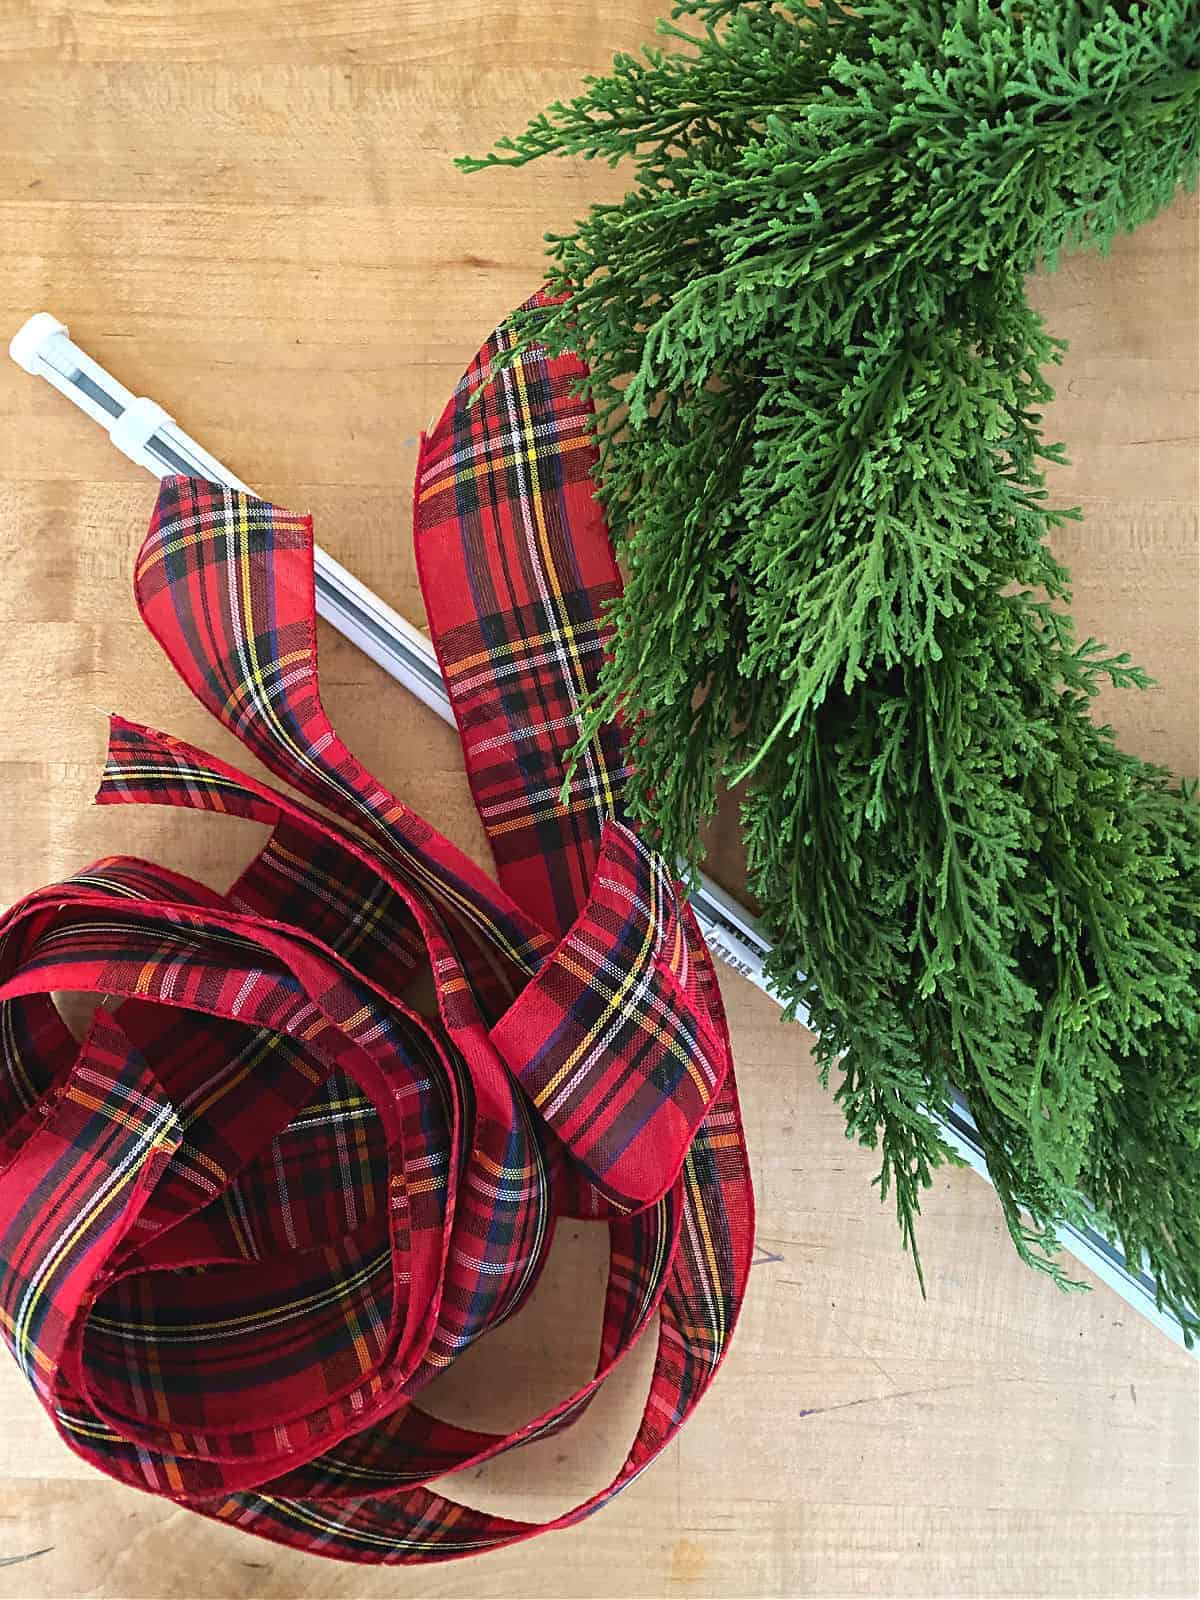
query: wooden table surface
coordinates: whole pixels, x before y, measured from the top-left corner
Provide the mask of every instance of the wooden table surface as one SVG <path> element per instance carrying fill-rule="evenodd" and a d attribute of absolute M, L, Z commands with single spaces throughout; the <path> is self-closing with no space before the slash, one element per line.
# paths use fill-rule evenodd
<path fill-rule="evenodd" d="M 923 1227 L 927 1302 L 869 1185 L 873 1159 L 843 1139 L 839 1112 L 814 1083 L 808 1035 L 783 1028 L 770 1001 L 732 975 L 725 982 L 757 1186 L 761 1241 L 739 1337 L 713 1391 L 668 1454 L 604 1512 L 577 1529 L 467 1563 L 425 1570 L 360 1570 L 280 1550 L 94 1476 L 60 1445 L 11 1363 L 0 1364 L 0 1597 L 1193 1595 L 1197 1592 L 1198 1366 L 1105 1289 L 1068 1299 L 1017 1263 L 989 1188 L 971 1172 L 944 1174 L 928 1198 Z M 539 281 L 540 236 L 616 190 L 611 173 L 576 161 L 466 179 L 451 165 L 646 37 L 660 0 L 503 0 L 0 0 L 0 333 L 45 307 L 133 390 L 152 394 L 261 493 L 316 514 L 321 543 L 411 619 L 423 617 L 408 541 L 415 440 L 490 327 Z M 224 887 L 255 847 L 256 827 L 217 816 L 90 806 L 109 707 L 245 760 L 189 698 L 134 616 L 129 568 L 151 504 L 151 483 L 64 400 L 0 362 L 0 895 L 4 902 L 107 851 L 142 852 Z M 1037 290 L 1054 328 L 1074 341 L 1050 425 L 1074 457 L 1052 487 L 1089 513 L 1064 539 L 1082 629 L 1131 650 L 1163 686 L 1101 703 L 1129 746 L 1186 774 L 1198 769 L 1196 204 L 1187 199 L 1104 260 L 1076 257 Z M 534 1305 L 465 1358 L 437 1396 L 443 1414 L 484 1427 L 524 1420 L 586 1371 L 597 1326 L 573 1345 L 563 1327 L 599 1314 L 602 1242 L 582 1225 L 560 1239 Z M 483 858 L 454 737 L 341 639 L 321 635 L 327 705 L 351 747 L 406 799 Z M 525 1515 L 550 1515 L 601 1484 L 623 1457 L 647 1383 L 649 1342 L 576 1430 L 472 1475 L 463 1498 Z M 715 870 L 736 888 L 737 852 L 723 827 Z"/>

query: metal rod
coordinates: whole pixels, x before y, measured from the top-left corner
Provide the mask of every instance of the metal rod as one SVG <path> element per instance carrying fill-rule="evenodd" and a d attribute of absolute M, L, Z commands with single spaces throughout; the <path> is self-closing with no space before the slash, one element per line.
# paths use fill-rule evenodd
<path fill-rule="evenodd" d="M 106 429 L 117 448 L 160 478 L 181 473 L 252 493 L 246 484 L 190 437 L 155 402 L 135 396 L 69 339 L 67 327 L 46 312 L 32 317 L 13 338 L 9 353 L 27 372 L 44 378 Z M 314 550 L 316 609 L 321 616 L 451 726 L 453 713 L 431 641 L 319 547 Z M 689 901 L 712 953 L 774 999 L 764 972 L 771 947 L 751 914 L 703 874 Z M 1173 1314 L 1157 1306 L 1154 1279 L 1137 1263 L 1131 1263 L 1099 1228 L 1062 1224 L 1058 1229 L 1066 1249 L 1176 1343 L 1184 1344 L 1182 1328 Z M 977 1129 L 965 1103 L 957 1095 L 951 1117 L 937 1120 L 948 1142 L 976 1172 L 990 1180 Z"/>

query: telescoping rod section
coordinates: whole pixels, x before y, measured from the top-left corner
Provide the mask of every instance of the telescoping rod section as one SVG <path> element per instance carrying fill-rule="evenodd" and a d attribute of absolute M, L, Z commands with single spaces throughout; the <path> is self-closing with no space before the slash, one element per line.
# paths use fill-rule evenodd
<path fill-rule="evenodd" d="M 45 311 L 30 318 L 11 340 L 10 354 L 25 371 L 45 379 L 107 430 L 116 448 L 159 478 L 177 474 L 197 477 L 253 493 L 244 482 L 185 433 L 161 406 L 128 390 L 70 339 L 67 327 Z M 316 610 L 323 618 L 450 725 L 454 716 L 431 641 L 318 546 L 314 553 Z M 764 972 L 770 949 L 753 916 L 702 874 L 690 902 L 712 952 L 766 993 L 771 994 Z M 1157 1306 L 1153 1281 L 1097 1228 L 1066 1225 L 1059 1231 L 1072 1254 L 1177 1343 L 1184 1342 L 1177 1319 Z M 965 1104 L 957 1100 L 952 1117 L 941 1125 L 948 1141 L 982 1177 L 989 1177 L 975 1125 Z"/>

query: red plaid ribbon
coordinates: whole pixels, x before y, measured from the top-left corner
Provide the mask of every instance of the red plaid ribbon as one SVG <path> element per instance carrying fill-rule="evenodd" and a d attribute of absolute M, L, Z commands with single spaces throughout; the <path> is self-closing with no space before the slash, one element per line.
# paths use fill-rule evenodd
<path fill-rule="evenodd" d="M 705 1390 L 726 1350 L 744 1291 L 752 1242 L 752 1196 L 723 1013 L 710 958 L 669 870 L 621 818 L 622 745 L 613 729 L 588 749 L 561 800 L 565 761 L 606 646 L 603 608 L 619 582 L 590 482 L 595 460 L 577 362 L 530 349 L 492 374 L 512 335 L 502 326 L 477 357 L 420 453 L 415 532 L 428 614 L 459 724 L 472 789 L 499 866 L 499 886 L 384 788 L 343 747 L 324 714 L 317 683 L 311 521 L 203 481 L 165 481 L 135 575 L 141 614 L 191 690 L 276 775 L 321 812 L 167 735 L 114 718 L 100 801 L 169 804 L 252 817 L 272 827 L 266 846 L 225 896 L 143 860 L 108 858 L 18 904 L 0 924 L 0 1331 L 68 1445 L 109 1474 L 281 1543 L 350 1561 L 403 1563 L 453 1558 L 525 1539 L 542 1529 L 454 1503 L 426 1483 L 569 1424 L 659 1313 L 658 1346 L 649 1400 L 628 1457 L 612 1484 L 548 1526 L 571 1524 L 608 1501 L 668 1443 Z M 595 1378 L 509 1436 L 472 1431 L 436 1419 L 416 1403 L 420 1389 L 529 1296 L 560 1216 L 606 1220 L 611 1262 Z M 50 999 L 56 989 L 110 996 L 78 1047 Z M 432 968 L 438 1015 L 420 1016 L 403 996 L 421 966 Z"/>

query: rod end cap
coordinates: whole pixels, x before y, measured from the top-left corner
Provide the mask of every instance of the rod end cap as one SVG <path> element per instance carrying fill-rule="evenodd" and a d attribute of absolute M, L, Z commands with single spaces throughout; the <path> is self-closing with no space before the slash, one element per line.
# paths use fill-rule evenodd
<path fill-rule="evenodd" d="M 9 345 L 9 353 L 13 360 L 27 372 L 35 376 L 39 375 L 38 359 L 41 349 L 50 338 L 58 334 L 68 334 L 68 327 L 50 313 L 42 311 L 31 316 L 13 336 Z"/>

